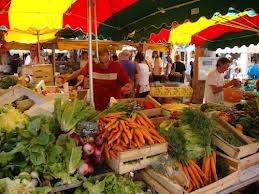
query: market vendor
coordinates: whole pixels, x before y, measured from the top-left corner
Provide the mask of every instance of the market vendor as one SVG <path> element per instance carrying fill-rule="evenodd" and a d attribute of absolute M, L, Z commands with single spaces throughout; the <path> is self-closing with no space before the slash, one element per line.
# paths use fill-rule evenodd
<path fill-rule="evenodd" d="M 240 85 L 240 81 L 236 79 L 232 79 L 232 80 L 225 84 L 224 83 L 224 71 L 225 73 L 228 69 L 229 65 L 231 61 L 229 59 L 225 58 L 219 58 L 216 65 L 216 69 L 210 72 L 209 73 L 206 80 L 205 87 L 205 91 L 204 96 L 206 104 L 207 103 L 218 103 L 224 101 L 223 90 L 225 88 L 233 86 L 237 86 Z"/>
<path fill-rule="evenodd" d="M 119 62 L 109 60 L 109 51 L 106 49 L 100 49 L 99 52 L 100 63 L 97 64 L 93 63 L 93 82 L 94 96 L 95 108 L 98 110 L 104 110 L 108 105 L 111 97 L 117 98 L 121 98 L 121 91 L 123 90 L 124 92 L 131 91 L 132 87 L 132 85 L 128 76 L 127 73 Z M 78 72 L 73 73 L 72 76 L 75 77 L 75 73 L 81 75 L 88 76 L 88 65 L 86 65 L 80 70 L 79 74 Z M 67 78 L 71 80 L 71 76 Z"/>

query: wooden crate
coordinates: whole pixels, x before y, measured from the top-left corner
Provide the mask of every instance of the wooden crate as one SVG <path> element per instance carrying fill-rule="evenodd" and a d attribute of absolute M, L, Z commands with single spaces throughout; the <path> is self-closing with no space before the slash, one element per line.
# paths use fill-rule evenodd
<path fill-rule="evenodd" d="M 232 145 L 231 145 L 222 138 L 216 135 L 215 136 L 214 141 L 215 145 L 231 157 L 237 159 L 239 159 L 248 156 L 257 152 L 259 148 L 259 142 L 254 142 L 252 141 L 253 139 L 241 133 L 228 123 L 222 119 L 217 116 L 217 113 L 213 113 L 213 118 L 218 122 L 219 126 L 219 127 L 231 132 L 238 138 L 243 142 L 247 144 L 239 147 L 236 147 Z"/>
<path fill-rule="evenodd" d="M 227 155 L 220 152 L 217 152 L 217 155 L 223 157 L 226 161 L 228 164 L 232 166 L 238 170 L 243 170 L 248 168 L 257 164 L 259 164 L 259 153 L 256 153 L 252 155 L 246 157 L 242 159 L 235 159 L 228 156 Z"/>
<path fill-rule="evenodd" d="M 191 194 L 215 194 L 233 185 L 238 182 L 240 178 L 239 171 L 236 171 L 217 181 L 206 186 L 196 190 L 190 193 Z"/>
<path fill-rule="evenodd" d="M 170 118 L 170 112 L 167 111 L 161 108 L 157 109 L 155 109 L 145 110 L 145 114 L 148 116 L 155 126 L 157 126 L 162 122 L 165 120 L 171 119 Z"/>
<path fill-rule="evenodd" d="M 111 168 L 118 174 L 123 174 L 134 171 L 146 168 L 148 166 L 156 161 L 160 159 L 161 154 L 167 153 L 168 145 L 167 143 L 163 143 L 161 144 L 157 144 L 145 146 L 141 148 L 132 149 L 122 152 L 119 153 L 116 159 L 110 159 L 106 161 L 110 168 Z"/>
<path fill-rule="evenodd" d="M 161 104 L 155 100 L 155 99 L 148 95 L 146 98 L 129 98 L 119 99 L 115 99 L 119 102 L 121 102 L 128 103 L 133 102 L 135 101 L 141 104 L 143 104 L 144 100 L 145 101 L 151 102 L 154 106 L 156 108 L 150 109 L 141 110 L 142 113 L 143 111 L 146 115 L 146 112 L 150 112 L 148 111 L 153 110 L 159 109 L 161 108 Z"/>

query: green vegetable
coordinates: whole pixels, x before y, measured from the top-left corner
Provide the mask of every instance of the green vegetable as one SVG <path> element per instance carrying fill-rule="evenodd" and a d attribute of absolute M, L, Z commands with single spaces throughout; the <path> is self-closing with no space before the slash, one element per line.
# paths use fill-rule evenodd
<path fill-rule="evenodd" d="M 0 193 L 9 194 L 20 194 L 24 193 L 29 194 L 48 194 L 50 191 L 51 193 L 51 188 L 46 186 L 47 187 L 35 187 L 35 185 L 31 182 L 25 179 L 20 179 L 22 178 L 18 177 L 13 180 L 12 180 L 9 178 L 0 179 Z"/>
<path fill-rule="evenodd" d="M 244 145 L 246 145 L 236 137 L 233 133 L 221 130 L 222 129 L 216 129 L 215 134 L 219 136 L 225 140 L 225 141 L 234 146 L 238 147 Z"/>
<path fill-rule="evenodd" d="M 245 130 L 250 129 L 252 125 L 252 121 L 253 122 L 251 118 L 247 116 L 245 117 L 241 117 L 238 121 L 237 123 L 241 124 Z"/>
<path fill-rule="evenodd" d="M 107 175 L 101 180 L 100 180 L 93 178 L 84 179 L 83 187 L 85 190 L 81 189 L 83 188 L 79 188 L 74 192 L 77 194 L 89 194 L 87 193 L 96 194 L 101 194 L 99 193 L 108 194 L 113 194 L 117 193 L 124 194 L 128 194 L 145 193 L 144 191 L 146 187 L 144 183 L 141 181 L 134 181 L 130 179 L 126 178 L 122 176 L 116 176 L 114 173 Z"/>
<path fill-rule="evenodd" d="M 159 130 L 160 134 L 165 137 L 167 141 L 170 146 L 169 153 L 172 157 L 175 157 L 178 161 L 182 161 L 183 163 L 187 163 L 189 160 L 194 159 L 200 159 L 204 154 L 204 149 L 202 146 L 202 141 L 199 136 L 199 135 L 194 132 L 190 126 L 190 125 L 183 124 L 178 122 L 175 122 L 173 126 L 171 126 L 169 130 Z"/>
<path fill-rule="evenodd" d="M 24 114 L 20 112 L 20 111 L 9 105 L 3 105 L 5 106 L 0 106 L 0 137 L 2 133 L 8 133 L 16 129 L 17 128 L 24 128 L 26 124 L 27 124 L 29 120 L 27 116 Z"/>
<path fill-rule="evenodd" d="M 217 159 L 216 165 L 217 173 L 219 179 L 223 178 L 229 174 L 229 170 L 228 166 L 223 158 L 218 156 Z"/>
<path fill-rule="evenodd" d="M 83 101 L 77 100 L 78 99 L 71 101 L 66 101 L 63 103 L 62 103 L 60 98 L 59 98 L 55 100 L 55 105 L 54 114 L 55 118 L 58 122 L 60 126 L 61 130 L 67 132 L 75 128 L 76 124 L 80 121 L 84 120 L 85 119 L 91 119 L 95 113 L 94 109 L 92 107 L 85 105 L 87 104 Z"/>
<path fill-rule="evenodd" d="M 181 116 L 182 123 L 189 124 L 194 132 L 195 133 L 198 135 L 202 142 L 203 147 L 206 149 L 205 154 L 206 155 L 210 155 L 211 151 L 212 140 L 214 131 L 214 126 L 212 122 L 204 113 L 199 110 L 190 108 L 185 108 L 182 113 Z"/>
<path fill-rule="evenodd" d="M 12 86 L 16 85 L 18 81 L 18 78 L 14 76 L 9 76 L 5 77 L 2 81 L 1 79 L 0 85 L 0 88 L 5 89 L 7 89 Z"/>

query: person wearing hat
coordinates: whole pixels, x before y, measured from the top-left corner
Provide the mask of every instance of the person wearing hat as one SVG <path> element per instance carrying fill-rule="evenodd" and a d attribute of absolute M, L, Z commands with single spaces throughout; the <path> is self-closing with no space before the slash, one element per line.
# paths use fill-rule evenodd
<path fill-rule="evenodd" d="M 93 83 L 94 101 L 96 110 L 100 110 L 101 111 L 107 108 L 109 104 L 111 96 L 117 99 L 121 97 L 121 91 L 127 92 L 132 90 L 132 85 L 126 71 L 125 71 L 123 67 L 119 62 L 115 61 L 111 61 L 109 57 L 109 53 L 108 49 L 99 49 L 99 55 L 100 63 L 93 63 Z M 79 75 L 83 75 L 87 78 L 89 70 L 88 65 L 86 65 L 79 71 Z M 70 77 L 65 78 L 65 80 L 71 79 L 71 75 Z"/>
<path fill-rule="evenodd" d="M 206 80 L 205 87 L 204 97 L 206 103 L 219 103 L 223 101 L 224 101 L 223 90 L 225 88 L 233 86 L 237 86 L 240 85 L 240 81 L 236 79 L 232 79 L 232 80 L 225 84 L 224 83 L 224 74 L 228 69 L 231 62 L 229 59 L 222 57 L 224 58 L 219 58 L 216 65 L 216 69 L 210 72 L 209 73 Z"/>

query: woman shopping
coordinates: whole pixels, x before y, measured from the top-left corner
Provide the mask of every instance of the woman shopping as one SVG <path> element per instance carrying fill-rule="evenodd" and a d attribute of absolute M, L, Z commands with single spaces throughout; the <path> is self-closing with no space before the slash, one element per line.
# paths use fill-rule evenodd
<path fill-rule="evenodd" d="M 143 54 L 141 54 L 136 60 L 136 68 L 137 72 L 136 77 L 136 97 L 141 98 L 143 98 L 147 96 L 150 90 L 149 81 L 149 75 L 152 73 L 149 71 L 149 67 L 145 62 L 145 58 Z"/>

